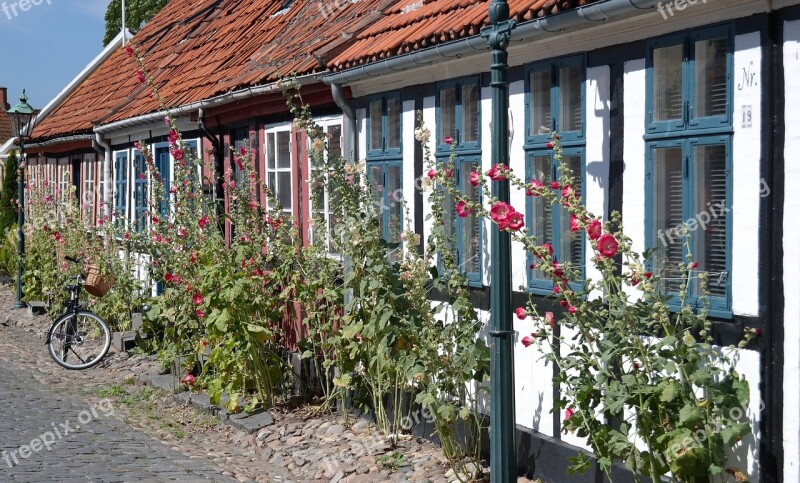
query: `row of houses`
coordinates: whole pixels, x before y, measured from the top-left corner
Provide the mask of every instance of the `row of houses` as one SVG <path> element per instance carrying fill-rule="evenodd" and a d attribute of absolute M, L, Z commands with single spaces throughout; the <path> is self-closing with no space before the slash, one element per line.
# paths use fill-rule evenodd
<path fill-rule="evenodd" d="M 708 290 L 716 340 L 722 345 L 737 342 L 746 327 L 762 329 L 757 346 L 737 353 L 736 365 L 751 383 L 751 403 L 747 411 L 756 433 L 742 443 L 731 458 L 756 481 L 800 481 L 800 357 L 796 349 L 800 342 L 800 230 L 790 214 L 800 209 L 800 193 L 785 189 L 800 179 L 800 165 L 792 162 L 800 148 L 800 90 L 800 2 L 787 0 L 717 0 L 660 2 L 649 0 L 512 0 L 511 15 L 517 22 L 509 48 L 510 80 L 510 168 L 527 177 L 550 181 L 559 168 L 547 146 L 550 131 L 561 132 L 566 163 L 579 176 L 579 189 L 589 210 L 606 217 L 619 210 L 635 250 L 663 247 L 653 265 L 668 277 L 671 263 L 685 253 L 675 227 L 688 226 L 693 232 L 691 251 L 710 280 Z M 409 223 L 424 236 L 429 209 L 415 184 L 424 172 L 423 151 L 413 134 L 420 111 L 439 160 L 449 157 L 455 139 L 457 187 L 470 197 L 469 171 L 490 168 L 492 104 L 487 46 L 479 31 L 488 23 L 486 0 L 372 0 L 317 2 L 302 0 L 173 0 L 137 34 L 122 33 L 41 112 L 28 151 L 28 178 L 73 183 L 78 189 L 90 223 L 115 214 L 134 224 L 141 222 L 140 192 L 150 183 L 135 141 L 150 145 L 161 173 L 173 173 L 163 110 L 136 77 L 137 67 L 122 46 L 131 41 L 143 55 L 153 78 L 194 149 L 211 158 L 218 174 L 234 166 L 230 147 L 249 146 L 255 150 L 254 167 L 301 226 L 306 243 L 312 239 L 309 213 L 330 209 L 312 205 L 307 137 L 293 125 L 280 84 L 292 76 L 335 149 L 363 160 L 384 201 L 384 237 L 399 242 L 399 226 Z M 594 481 L 602 478 L 592 473 L 566 477 L 567 458 L 586 445 L 579 437 L 561 432 L 562 414 L 549 414 L 557 394 L 550 381 L 554 370 L 520 345 L 515 354 L 518 460 L 522 469 L 547 481 Z M 459 260 L 483 319 L 489 320 L 490 225 L 468 217 L 454 221 Z M 585 276 L 593 277 L 585 240 L 574 236 L 562 214 L 515 190 L 511 204 L 526 213 L 526 224 L 540 239 L 552 242 L 557 258 L 585 266 Z M 514 298 L 521 306 L 530 295 L 546 305 L 553 286 L 528 263 L 522 245 L 512 246 Z M 212 178 L 205 188 L 225 204 L 225 185 Z M 530 321 L 515 320 L 516 331 L 530 333 Z"/>

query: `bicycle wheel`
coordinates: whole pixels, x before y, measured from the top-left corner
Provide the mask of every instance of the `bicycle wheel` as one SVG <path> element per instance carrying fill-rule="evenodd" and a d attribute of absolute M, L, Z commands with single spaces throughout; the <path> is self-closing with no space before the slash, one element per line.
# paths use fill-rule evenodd
<path fill-rule="evenodd" d="M 54 361 L 64 368 L 72 370 L 80 370 L 89 368 L 99 363 L 109 350 L 111 341 L 110 331 L 104 320 L 94 313 L 86 311 L 81 311 L 76 315 L 65 315 L 55 321 L 51 327 L 48 345 L 50 354 Z"/>

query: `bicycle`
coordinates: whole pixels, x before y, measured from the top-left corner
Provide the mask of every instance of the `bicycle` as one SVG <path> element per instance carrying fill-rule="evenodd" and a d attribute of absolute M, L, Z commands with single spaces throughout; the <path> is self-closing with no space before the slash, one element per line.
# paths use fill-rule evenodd
<path fill-rule="evenodd" d="M 65 286 L 64 290 L 70 293 L 70 299 L 64 314 L 57 318 L 52 324 L 48 332 L 46 344 L 49 348 L 50 355 L 56 363 L 68 370 L 81 370 L 91 368 L 100 362 L 108 352 L 111 344 L 111 335 L 108 325 L 101 317 L 89 310 L 83 309 L 80 300 L 80 296 L 86 282 L 86 275 L 83 271 L 75 277 L 75 284 Z M 66 255 L 65 260 L 78 264 L 82 264 L 79 260 Z"/>

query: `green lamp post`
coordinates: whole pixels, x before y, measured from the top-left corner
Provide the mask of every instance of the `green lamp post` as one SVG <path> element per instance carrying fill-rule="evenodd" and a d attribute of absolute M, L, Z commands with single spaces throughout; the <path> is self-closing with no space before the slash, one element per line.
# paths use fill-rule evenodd
<path fill-rule="evenodd" d="M 12 309 L 21 309 L 27 307 L 22 301 L 22 285 L 23 259 L 25 247 L 24 232 L 25 213 L 24 209 L 25 203 L 25 191 L 24 170 L 26 165 L 26 161 L 24 144 L 25 138 L 29 136 L 32 128 L 33 120 L 35 116 L 35 111 L 27 102 L 27 97 L 24 89 L 19 101 L 8 113 L 15 117 L 16 134 L 20 148 L 20 157 L 18 173 L 18 197 L 17 201 L 18 211 L 18 261 L 16 285 L 16 301 Z"/>
<path fill-rule="evenodd" d="M 498 229 L 494 224 L 491 230 L 491 278 L 490 297 L 491 311 L 489 333 L 491 338 L 490 425 L 490 449 L 491 481 L 501 483 L 517 482 L 517 475 L 515 432 L 514 371 L 514 336 L 512 312 L 511 259 L 511 242 L 509 233 Z M 508 123 L 509 98 L 508 89 L 508 58 L 507 49 L 515 22 L 509 19 L 509 7 L 506 0 L 492 0 L 489 9 L 490 25 L 483 29 L 482 36 L 486 38 L 491 49 L 492 125 L 492 164 L 504 163 L 508 165 L 509 156 Z M 509 180 L 492 182 L 491 192 L 493 198 L 506 203 L 510 202 L 510 191 Z"/>

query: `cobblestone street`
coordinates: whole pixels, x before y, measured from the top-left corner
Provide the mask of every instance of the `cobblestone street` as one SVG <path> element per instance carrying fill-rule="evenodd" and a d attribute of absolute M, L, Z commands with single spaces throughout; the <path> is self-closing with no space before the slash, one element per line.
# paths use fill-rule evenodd
<path fill-rule="evenodd" d="M 7 287 L 0 287 L 0 404 L 3 416 L 0 432 L 0 466 L 0 481 L 177 481 L 310 482 L 319 483 L 396 482 L 446 483 L 456 481 L 440 448 L 417 438 L 402 439 L 397 450 L 403 454 L 402 463 L 386 469 L 377 459 L 394 451 L 367 421 L 354 419 L 344 422 L 329 414 L 317 414 L 310 408 L 292 406 L 270 410 L 274 423 L 250 435 L 190 406 L 174 400 L 171 396 L 140 384 L 141 377 L 160 373 L 160 364 L 152 357 L 111 352 L 99 366 L 85 371 L 65 371 L 51 360 L 43 343 L 49 322 L 48 316 L 28 317 L 24 312 L 10 311 L 14 297 Z"/>

